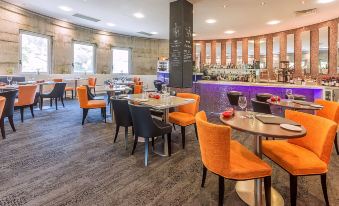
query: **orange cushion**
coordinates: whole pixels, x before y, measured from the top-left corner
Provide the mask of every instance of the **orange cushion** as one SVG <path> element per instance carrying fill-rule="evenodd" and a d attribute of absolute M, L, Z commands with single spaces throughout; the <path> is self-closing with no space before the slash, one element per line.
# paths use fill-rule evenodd
<path fill-rule="evenodd" d="M 65 91 L 73 91 L 74 89 L 74 87 L 67 87 L 66 86 Z"/>
<path fill-rule="evenodd" d="M 179 112 L 173 112 L 169 114 L 169 120 L 170 122 L 180 126 L 187 126 L 195 123 L 195 118 L 192 114 Z"/>
<path fill-rule="evenodd" d="M 224 174 L 225 177 L 231 179 L 241 180 L 252 179 L 262 177 L 270 176 L 272 172 L 272 170 L 270 166 L 245 147 L 238 142 L 233 140 L 232 139 L 230 146 L 230 161 L 229 170 L 228 174 Z"/>
<path fill-rule="evenodd" d="M 87 105 L 86 108 L 102 108 L 106 107 L 106 103 L 105 100 L 89 100 Z"/>
<path fill-rule="evenodd" d="M 264 154 L 272 160 L 290 173 L 294 175 L 304 175 L 319 174 L 326 173 L 328 169 L 327 164 L 323 161 L 313 152 L 307 149 L 297 145 L 289 143 L 286 141 L 269 141 L 262 141 L 262 150 Z"/>

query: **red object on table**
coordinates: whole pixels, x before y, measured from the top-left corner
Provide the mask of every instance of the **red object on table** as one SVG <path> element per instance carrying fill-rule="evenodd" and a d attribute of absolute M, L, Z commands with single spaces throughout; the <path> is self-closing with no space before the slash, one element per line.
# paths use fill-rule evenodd
<path fill-rule="evenodd" d="M 222 114 L 225 118 L 229 118 L 233 116 L 234 114 L 234 109 L 233 108 L 229 108 L 225 110 Z"/>

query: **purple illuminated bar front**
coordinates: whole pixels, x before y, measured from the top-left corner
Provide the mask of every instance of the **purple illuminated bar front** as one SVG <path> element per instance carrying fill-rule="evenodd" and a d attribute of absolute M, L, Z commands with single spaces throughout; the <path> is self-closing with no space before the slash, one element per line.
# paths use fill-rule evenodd
<path fill-rule="evenodd" d="M 223 82 L 200 81 L 193 84 L 193 91 L 201 96 L 200 109 L 208 112 L 212 112 L 219 113 L 225 110 L 225 108 L 230 106 L 227 96 L 227 92 L 232 91 L 239 91 L 243 93 L 247 97 L 248 103 L 248 107 L 251 107 L 250 99 L 255 97 L 257 93 L 268 93 L 282 97 L 284 97 L 287 89 L 292 89 L 294 95 L 295 94 L 305 95 L 308 101 L 314 101 L 315 99 L 322 98 L 323 94 L 323 89 L 320 87 L 311 86 L 289 85 L 259 84 L 243 83 Z"/>

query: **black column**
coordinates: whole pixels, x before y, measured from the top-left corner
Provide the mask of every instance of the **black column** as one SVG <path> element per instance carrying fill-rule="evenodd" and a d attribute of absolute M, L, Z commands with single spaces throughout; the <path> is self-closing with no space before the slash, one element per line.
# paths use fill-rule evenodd
<path fill-rule="evenodd" d="M 192 87 L 193 63 L 192 55 L 193 43 L 193 5 L 186 0 L 179 0 L 170 3 L 170 22 L 169 57 L 169 61 L 170 73 L 169 84 L 171 87 L 182 88 L 188 88 Z"/>

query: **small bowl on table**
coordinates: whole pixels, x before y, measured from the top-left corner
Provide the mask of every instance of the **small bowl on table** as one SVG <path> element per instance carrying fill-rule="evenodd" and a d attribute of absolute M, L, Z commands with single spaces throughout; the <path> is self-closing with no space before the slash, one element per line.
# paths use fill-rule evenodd
<path fill-rule="evenodd" d="M 225 118 L 229 118 L 233 116 L 234 114 L 234 109 L 232 108 L 226 108 L 226 109 L 223 113 L 222 111 L 222 116 Z"/>

